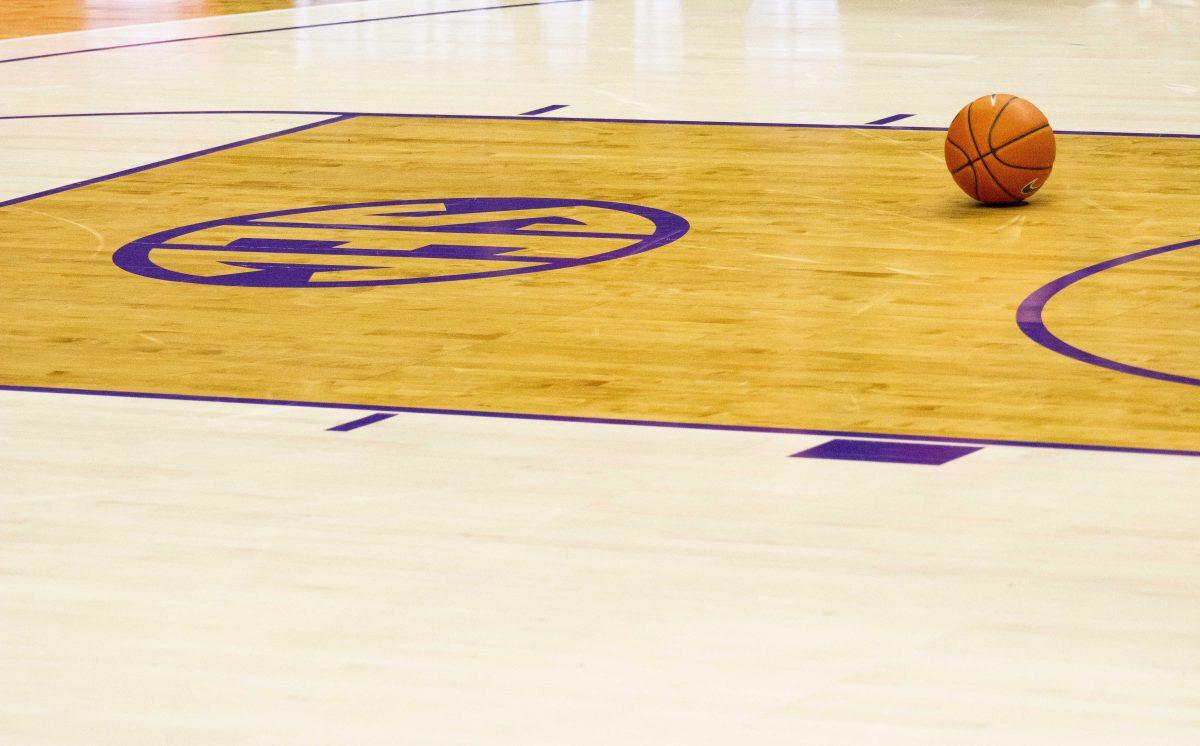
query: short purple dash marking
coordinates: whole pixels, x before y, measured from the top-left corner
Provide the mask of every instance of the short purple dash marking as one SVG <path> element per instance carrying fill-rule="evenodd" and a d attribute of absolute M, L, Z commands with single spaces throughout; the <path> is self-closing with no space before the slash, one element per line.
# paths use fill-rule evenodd
<path fill-rule="evenodd" d="M 869 125 L 883 125 L 888 124 L 915 116 L 915 114 L 908 114 L 902 113 L 893 115 L 866 123 Z"/>
<path fill-rule="evenodd" d="M 365 417 L 341 424 L 327 429 L 327 431 L 336 432 L 347 432 L 395 417 L 396 413 L 388 413 L 380 412 Z"/>
<path fill-rule="evenodd" d="M 835 439 L 795 454 L 791 457 L 929 465 L 941 465 L 982 449 L 978 447 L 957 446 L 940 444 Z"/>
<path fill-rule="evenodd" d="M 522 113 L 520 116 L 536 116 L 565 108 L 569 105 L 561 104 L 555 104 Z"/>

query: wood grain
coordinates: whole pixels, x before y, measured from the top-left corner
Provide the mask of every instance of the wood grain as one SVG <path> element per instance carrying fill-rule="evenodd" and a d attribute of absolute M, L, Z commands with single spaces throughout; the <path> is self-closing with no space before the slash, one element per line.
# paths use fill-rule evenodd
<path fill-rule="evenodd" d="M 1197 389 L 1115 373 L 1062 357 L 1028 341 L 1015 324 L 1019 301 L 1043 283 L 1097 261 L 1187 238 L 1199 149 L 1189 140 L 1086 136 L 1061 137 L 1059 165 L 1046 191 L 1025 207 L 978 208 L 956 191 L 940 161 L 941 133 L 791 128 L 365 117 L 78 189 L 0 211 L 7 297 L 1 381 L 6 384 L 335 402 L 1165 448 L 1200 448 Z M 683 215 L 693 226 L 682 240 L 648 253 L 605 263 L 509 278 L 391 287 L 328 289 L 226 288 L 151 280 L 124 272 L 61 223 L 85 224 L 111 248 L 167 228 L 242 214 L 319 205 L 449 196 L 569 197 L 649 205 Z M 1156 364 L 1186 368 L 1200 328 L 1179 315 L 1163 334 L 1142 337 L 1134 351 Z M 1134 268 L 1105 280 L 1148 302 L 1167 302 L 1195 285 L 1188 274 L 1149 283 Z M 1083 305 L 1054 317 L 1103 330 L 1111 323 L 1107 313 Z"/>
<path fill-rule="evenodd" d="M 345 3 L 350 0 L 157 0 L 153 2 L 124 2 L 117 0 L 23 0 L 0 5 L 0 39 L 4 39 L 141 24 L 193 19 L 299 7 Z"/>

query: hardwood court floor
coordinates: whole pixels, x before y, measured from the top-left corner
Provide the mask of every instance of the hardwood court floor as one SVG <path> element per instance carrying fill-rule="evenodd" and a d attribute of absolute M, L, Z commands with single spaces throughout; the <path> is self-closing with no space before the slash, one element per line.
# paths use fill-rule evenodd
<path fill-rule="evenodd" d="M 0 390 L 0 743 L 33 746 L 177 744 L 516 746 L 809 746 L 1175 746 L 1200 743 L 1200 458 L 994 444 L 940 466 L 788 457 L 830 443 L 829 435 L 477 416 L 498 410 L 902 432 L 1195 448 L 1196 387 L 1118 373 L 1037 346 L 1016 327 L 1019 303 L 1037 288 L 1095 262 L 1195 238 L 1196 140 L 1062 136 L 1057 173 L 1028 208 L 976 209 L 944 173 L 939 132 L 362 117 L 27 201 L 35 193 L 315 121 L 346 111 L 510 116 L 556 103 L 568 117 L 856 124 L 911 113 L 899 123 L 942 128 L 965 101 L 998 90 L 1034 100 L 1059 129 L 1196 134 L 1200 120 L 1200 16 L 1185 2 L 774 0 L 587 0 L 550 4 L 480 0 L 375 0 L 0 41 L 0 118 L 0 163 L 0 238 L 0 386 L 24 383 L 39 391 Z M 245 213 L 356 201 L 523 196 L 617 201 L 672 211 L 691 223 L 679 241 L 612 261 L 475 281 L 358 288 L 230 287 L 152 279 L 116 268 L 111 257 L 126 242 L 163 229 Z M 1125 365 L 1196 377 L 1196 253 L 1192 248 L 1114 267 L 1063 289 L 1044 309 L 1048 328 L 1075 346 Z M 315 278 L 415 276 L 499 261 L 470 254 L 513 249 L 514 234 L 430 231 L 443 217 L 366 216 L 339 212 L 351 224 L 390 221 L 441 236 L 412 241 L 329 227 L 323 213 L 294 213 L 300 228 L 207 226 L 188 240 L 307 238 L 316 253 L 155 247 L 152 261 L 204 280 L 284 259 L 294 276 L 333 261 L 383 268 L 316 272 Z M 200 3 L 4 0 L 0 33 L 50 33 L 72 7 L 148 23 Z M 476 408 L 464 416 L 409 412 L 348 431 L 364 410 L 52 393 L 52 387 Z M 638 214 L 555 205 L 549 231 L 643 234 Z M 623 240 L 523 234 L 511 264 Z M 210 114 L 108 116 L 153 110 Z"/>
<path fill-rule="evenodd" d="M 227 0 L 159 0 L 131 3 L 118 0 L 21 0 L 0 5 L 0 40 L 37 35 L 170 21 L 203 18 L 297 7 L 348 2 L 349 0 Z"/>
<path fill-rule="evenodd" d="M 1042 284 L 1096 262 L 1189 237 L 1200 143 L 1183 139 L 1063 135 L 1054 186 L 1027 206 L 1000 210 L 975 206 L 950 187 L 940 159 L 941 133 L 867 130 L 542 121 L 361 117 L 57 194 L 0 210 L 7 264 L 4 383 L 19 385 L 620 418 L 1200 450 L 1198 389 L 1085 365 L 1032 344 L 1015 325 L 1016 305 Z M 115 248 L 167 228 L 264 211 L 387 200 L 506 196 L 596 199 L 653 206 L 686 217 L 692 228 L 676 243 L 624 259 L 534 274 L 449 283 L 363 288 L 246 288 L 197 285 L 140 277 L 113 266 Z M 1072 287 L 1047 308 L 1047 324 L 1070 341 L 1153 369 L 1196 373 L 1197 304 L 1190 302 L 1197 252 L 1183 251 L 1127 266 Z M 159 264 L 209 274 L 231 271 L 205 254 L 158 250 Z M 221 246 L 240 237 L 271 237 L 274 229 L 236 227 L 207 232 L 203 242 Z M 279 262 L 278 254 L 242 250 L 221 253 L 221 261 Z M 559 239 L 529 238 L 529 252 L 544 253 Z M 379 269 L 335 273 L 338 280 L 370 279 Z M 489 236 L 455 236 L 455 241 L 487 245 Z M 77 226 L 79 240 L 64 240 L 64 224 Z M 299 237 L 328 238 L 329 229 L 312 229 Z M 327 263 L 328 255 L 287 260 Z"/>

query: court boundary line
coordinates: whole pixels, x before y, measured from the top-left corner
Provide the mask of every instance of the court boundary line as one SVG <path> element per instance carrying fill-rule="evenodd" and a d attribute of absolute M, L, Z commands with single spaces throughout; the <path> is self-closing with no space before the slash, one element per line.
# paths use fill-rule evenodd
<path fill-rule="evenodd" d="M 0 391 L 260 405 L 478 417 L 591 424 L 598 424 L 831 437 L 856 437 L 921 442 L 930 442 L 1156 455 L 1200 457 L 1200 451 L 1038 441 L 1030 441 L 893 433 L 866 432 L 689 422 L 432 408 L 370 404 L 266 399 L 108 390 L 81 389 L 0 384 Z M 518 115 L 442 115 L 382 113 L 274 110 L 194 110 L 182 111 L 122 112 L 0 116 L 0 120 L 119 116 L 226 115 L 324 116 L 328 118 L 196 151 L 0 202 L 1 208 L 219 152 L 360 117 L 429 118 L 554 122 L 565 121 L 665 124 L 785 127 L 816 129 L 872 129 L 918 131 L 945 131 L 944 128 L 849 124 L 771 123 L 580 118 L 576 117 L 529 117 Z M 1200 138 L 1200 135 L 1085 132 L 1062 131 L 1056 134 Z"/>
<path fill-rule="evenodd" d="M 277 399 L 149 392 L 8 385 L 0 384 L 0 391 L 158 400 L 357 411 L 383 413 L 439 415 L 583 424 L 614 425 L 766 434 L 879 439 L 883 440 L 928 443 L 941 443 L 1150 455 L 1200 457 L 1200 451 L 1038 441 L 1031 441 L 860 431 L 851 431 L 643 419 L 635 419 L 572 415 L 559 415 L 498 411 Z"/>
<path fill-rule="evenodd" d="M 500 10 L 571 3 L 589 2 L 591 0 L 530 0 L 526 2 L 405 14 L 363 19 L 354 19 L 241 31 L 173 38 L 87 48 L 0 59 L 0 64 L 5 64 L 92 53 L 164 45 L 169 44 L 309 29 L 389 21 L 494 10 Z M 225 15 L 198 19 L 185 19 L 190 21 L 229 17 Z M 105 32 L 113 29 L 88 29 L 87 31 Z M 20 39 L 37 37 L 16 37 Z"/>
<path fill-rule="evenodd" d="M 425 113 L 311 110 L 229 109 L 206 110 L 167 110 L 8 115 L 0 115 L 0 121 L 71 118 L 140 116 L 195 115 L 274 115 L 363 117 L 511 121 L 566 122 L 709 126 L 903 131 L 946 132 L 948 127 L 905 125 L 887 125 L 831 123 L 712 120 L 616 118 L 606 117 L 585 117 Z M 1052 130 L 1055 135 L 1083 136 L 1161 138 L 1168 139 L 1200 139 L 1200 133 L 1176 133 L 1100 130 Z"/>
<path fill-rule="evenodd" d="M 31 194 L 0 201 L 1 208 L 64 192 L 142 172 L 159 168 L 176 163 L 299 132 L 356 118 L 356 115 L 340 115 L 255 136 L 187 153 L 115 172 L 44 190 Z"/>

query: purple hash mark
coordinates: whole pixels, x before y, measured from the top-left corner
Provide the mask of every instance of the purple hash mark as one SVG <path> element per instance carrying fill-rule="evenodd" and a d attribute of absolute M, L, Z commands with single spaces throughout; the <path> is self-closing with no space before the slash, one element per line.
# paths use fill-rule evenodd
<path fill-rule="evenodd" d="M 869 125 L 884 125 L 915 116 L 915 114 L 906 114 L 902 113 L 893 115 L 866 123 Z"/>
<path fill-rule="evenodd" d="M 795 454 L 791 457 L 805 458 L 927 465 L 941 465 L 978 451 L 980 447 L 957 446 L 931 443 L 917 443 L 835 439 Z"/>
<path fill-rule="evenodd" d="M 1045 308 L 1049 301 L 1069 287 L 1089 277 L 1111 269 L 1143 259 L 1200 245 L 1198 239 L 1132 253 L 1083 268 L 1052 281 L 1030 294 L 1020 305 L 1017 312 L 1018 327 L 1031 340 L 1052 351 L 1077 361 L 1122 373 L 1173 383 L 1196 386 L 1200 386 L 1200 378 L 1169 373 L 1127 364 L 1088 352 L 1065 341 L 1049 330 L 1044 319 Z"/>
<path fill-rule="evenodd" d="M 347 432 L 395 417 L 396 413 L 388 413 L 380 412 L 329 428 L 326 431 L 335 432 Z"/>
<path fill-rule="evenodd" d="M 569 105 L 561 104 L 553 104 L 555 105 L 550 105 L 522 113 L 520 116 L 536 116 L 565 108 Z"/>

